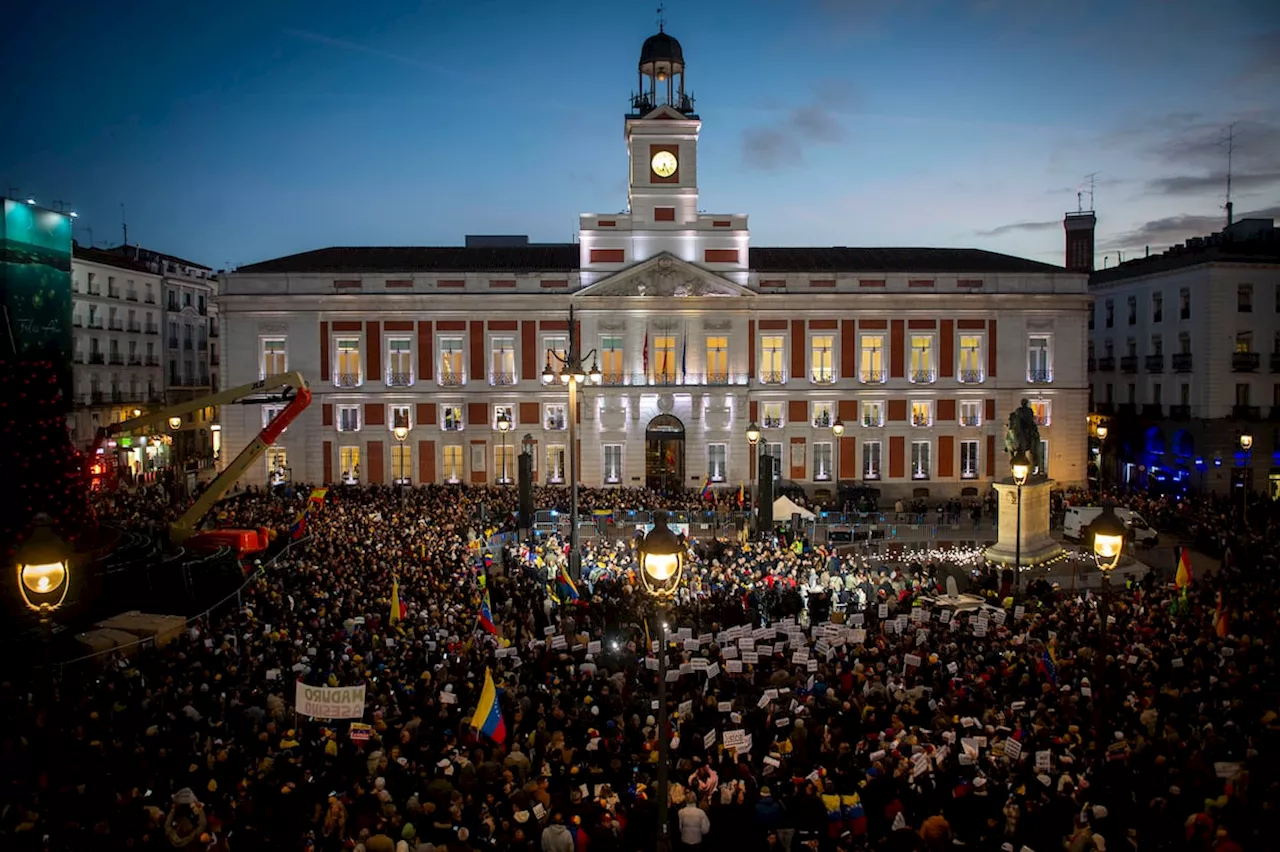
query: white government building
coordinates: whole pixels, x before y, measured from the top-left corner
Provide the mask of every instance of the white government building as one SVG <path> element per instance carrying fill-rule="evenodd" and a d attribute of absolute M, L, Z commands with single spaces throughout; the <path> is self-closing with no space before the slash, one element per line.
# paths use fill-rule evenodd
<path fill-rule="evenodd" d="M 762 428 L 761 448 L 776 457 L 779 476 L 811 489 L 856 482 L 878 487 L 884 497 L 978 494 L 1009 471 L 1002 441 L 1006 417 L 1026 397 L 1037 408 L 1049 475 L 1064 485 L 1083 484 L 1086 476 L 1088 268 L 1076 271 L 983 250 L 943 248 L 752 248 L 746 215 L 699 213 L 698 160 L 700 120 L 684 87 L 685 64 L 679 42 L 662 32 L 645 41 L 624 130 L 630 179 L 628 212 L 582 215 L 577 244 L 531 244 L 525 238 L 469 237 L 465 247 L 330 247 L 249 265 L 225 277 L 219 299 L 225 341 L 224 388 L 288 370 L 302 371 L 315 399 L 247 478 L 258 485 L 282 474 L 299 482 L 496 482 L 515 479 L 515 456 L 526 436 L 532 442 L 537 482 L 560 482 L 567 476 L 567 390 L 542 378 L 549 351 L 564 353 L 573 305 L 584 355 L 592 350 L 604 380 L 581 394 L 577 448 L 583 485 L 699 486 L 707 479 L 728 490 L 753 481 L 756 463 L 745 433 L 753 420 Z M 223 409 L 224 459 L 235 455 L 274 415 L 276 407 L 249 405 Z"/>

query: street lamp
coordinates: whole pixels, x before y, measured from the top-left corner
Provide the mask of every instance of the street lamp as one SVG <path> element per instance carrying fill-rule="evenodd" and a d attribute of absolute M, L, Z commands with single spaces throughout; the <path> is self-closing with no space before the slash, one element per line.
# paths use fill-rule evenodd
<path fill-rule="evenodd" d="M 667 525 L 667 512 L 658 510 L 654 515 L 654 528 L 639 542 L 637 555 L 643 588 L 656 601 L 659 626 L 658 661 L 658 713 L 659 723 L 658 812 L 659 834 L 657 848 L 664 851 L 670 848 L 668 809 L 668 746 L 670 734 L 666 702 L 667 636 L 667 622 L 665 606 L 674 596 L 684 574 L 685 545 Z"/>
<path fill-rule="evenodd" d="M 840 441 L 845 430 L 845 427 L 841 419 L 837 417 L 831 427 L 834 438 L 833 465 L 834 470 L 832 478 L 836 486 L 836 499 L 839 500 L 839 463 Z"/>
<path fill-rule="evenodd" d="M 1122 553 L 1126 529 L 1123 523 L 1109 504 L 1090 526 L 1093 536 L 1093 553 L 1098 568 L 1107 576 L 1117 566 Z"/>
<path fill-rule="evenodd" d="M 168 418 L 168 425 L 172 430 L 176 430 L 180 429 L 182 422 L 182 418 L 176 415 Z"/>
<path fill-rule="evenodd" d="M 1253 443 L 1253 436 L 1249 433 L 1242 433 L 1239 437 L 1240 448 L 1246 453 L 1245 466 L 1241 472 L 1242 505 L 1242 520 L 1247 524 L 1248 493 L 1251 480 L 1252 468 L 1251 450 Z"/>
<path fill-rule="evenodd" d="M 758 424 L 752 420 L 747 429 L 746 434 L 751 450 L 751 473 L 752 487 L 751 491 L 752 511 L 747 517 L 750 523 L 754 517 L 758 503 L 757 482 L 759 459 L 757 452 L 757 446 L 761 437 L 761 430 Z M 749 535 L 753 532 L 748 530 Z"/>
<path fill-rule="evenodd" d="M 1011 458 L 1010 464 L 1012 476 L 1017 487 L 1016 491 L 1017 511 L 1016 521 L 1015 566 L 1015 589 L 1020 591 L 1021 583 L 1021 533 L 1022 511 L 1021 505 L 1022 489 L 1028 478 L 1031 468 L 1031 462 L 1025 451 L 1020 451 Z"/>
<path fill-rule="evenodd" d="M 66 545 L 52 530 L 50 520 L 45 516 L 15 553 L 20 592 L 26 606 L 38 614 L 41 621 L 47 628 L 53 612 L 61 606 L 67 595 L 70 583 L 70 566 L 66 556 Z"/>
<path fill-rule="evenodd" d="M 512 429 L 513 425 L 510 418 L 505 411 L 501 411 L 497 417 L 496 426 L 502 437 L 502 447 L 501 456 L 502 460 L 501 471 L 499 482 L 501 484 L 508 482 L 507 470 L 506 439 L 507 433 Z"/>
<path fill-rule="evenodd" d="M 1096 433 L 1099 444 L 1099 464 L 1098 468 L 1099 480 L 1099 487 L 1104 486 L 1106 482 L 1105 471 L 1105 443 L 1109 430 L 1108 426 L 1104 423 L 1099 423 L 1096 428 Z"/>
<path fill-rule="evenodd" d="M 402 484 L 408 479 L 404 469 L 404 458 L 403 445 L 407 438 L 409 433 L 409 429 L 406 425 L 400 424 L 393 428 L 393 435 L 397 442 L 401 445 L 401 449 L 398 455 L 398 466 L 397 483 Z"/>
<path fill-rule="evenodd" d="M 1108 427 L 1104 424 L 1099 424 L 1096 429 L 1097 436 L 1100 442 L 1105 441 L 1108 434 Z"/>

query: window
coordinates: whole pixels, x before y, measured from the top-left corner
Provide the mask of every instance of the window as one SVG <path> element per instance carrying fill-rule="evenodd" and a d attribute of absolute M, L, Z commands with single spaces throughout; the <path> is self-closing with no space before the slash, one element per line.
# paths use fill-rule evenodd
<path fill-rule="evenodd" d="M 877 334 L 861 335 L 860 345 L 859 378 L 861 382 L 874 384 L 886 382 L 886 375 L 884 361 L 884 336 Z"/>
<path fill-rule="evenodd" d="M 1235 353 L 1248 353 L 1252 351 L 1252 336 L 1251 332 L 1241 332 L 1236 334 L 1235 349 Z"/>
<path fill-rule="evenodd" d="M 1051 340 L 1048 335 L 1031 335 L 1028 340 L 1028 382 L 1033 383 L 1047 383 L 1053 380 Z"/>
<path fill-rule="evenodd" d="M 653 336 L 653 358 L 651 362 L 653 370 L 652 376 L 655 384 L 671 384 L 675 382 L 677 373 L 677 366 L 675 354 L 675 337 L 670 335 Z"/>
<path fill-rule="evenodd" d="M 912 335 L 910 341 L 911 351 L 910 380 L 915 383 L 933 383 L 936 379 L 936 367 L 934 355 L 934 339 L 932 335 Z"/>
<path fill-rule="evenodd" d="M 1041 399 L 1033 399 L 1028 403 L 1035 414 L 1035 419 L 1037 427 L 1047 427 L 1051 425 L 1051 404 L 1049 400 Z"/>
<path fill-rule="evenodd" d="M 727 338 L 723 336 L 706 337 L 706 384 L 728 384 Z"/>
<path fill-rule="evenodd" d="M 830 481 L 833 477 L 833 446 L 831 442 L 814 442 L 813 447 L 813 480 L 818 481 Z"/>
<path fill-rule="evenodd" d="M 1179 332 L 1179 354 L 1191 354 L 1191 340 L 1189 332 Z"/>
<path fill-rule="evenodd" d="M 407 443 L 396 442 L 391 447 L 391 467 L 394 484 L 408 484 L 412 478 L 412 455 L 411 446 Z"/>
<path fill-rule="evenodd" d="M 1253 302 L 1253 286 L 1250 284 L 1240 284 L 1237 288 L 1237 311 L 1240 313 L 1251 313 Z"/>
<path fill-rule="evenodd" d="M 401 427 L 408 429 L 412 428 L 410 409 L 410 405 L 406 404 L 395 404 L 390 406 L 389 428 L 393 429 Z"/>
<path fill-rule="evenodd" d="M 1186 383 L 1181 383 L 1179 389 L 1179 393 L 1180 405 L 1185 406 L 1189 406 L 1190 402 L 1190 385 Z"/>
<path fill-rule="evenodd" d="M 266 453 L 266 461 L 268 481 L 271 486 L 279 485 L 287 481 L 289 477 L 289 470 L 286 448 L 278 446 L 269 446 Z"/>
<path fill-rule="evenodd" d="M 620 482 L 622 478 L 622 444 L 608 444 L 603 446 L 604 476 L 604 481 L 611 484 Z"/>
<path fill-rule="evenodd" d="M 1163 294 L 1160 292 L 1153 292 L 1151 295 L 1152 313 L 1152 324 L 1161 323 L 1163 316 Z"/>
<path fill-rule="evenodd" d="M 772 475 L 775 480 L 781 478 L 782 474 L 782 462 L 783 444 L 778 442 L 764 444 L 766 453 L 772 460 Z"/>
<path fill-rule="evenodd" d="M 761 340 L 761 369 L 760 382 L 768 384 L 780 384 L 784 382 L 786 377 L 784 362 L 784 338 L 780 336 L 763 336 Z"/>
<path fill-rule="evenodd" d="M 969 427 L 977 427 L 982 425 L 982 405 L 980 400 L 961 400 L 959 404 L 959 425 Z"/>
<path fill-rule="evenodd" d="M 1250 406 L 1251 390 L 1249 383 L 1237 383 L 1235 387 L 1235 397 L 1237 406 Z"/>
<path fill-rule="evenodd" d="M 1136 295 L 1131 295 L 1127 297 L 1127 321 L 1130 326 L 1136 325 L 1137 317 L 1137 299 Z"/>
<path fill-rule="evenodd" d="M 543 411 L 543 425 L 545 429 L 555 431 L 565 430 L 567 427 L 567 406 L 563 403 L 545 403 Z"/>
<path fill-rule="evenodd" d="M 360 448 L 353 446 L 344 446 L 339 448 L 341 476 L 344 483 L 352 484 L 360 482 Z"/>
<path fill-rule="evenodd" d="M 336 361 L 334 383 L 340 387 L 356 387 L 362 383 L 361 366 L 360 340 L 356 338 L 341 338 L 336 341 Z"/>
<path fill-rule="evenodd" d="M 708 463 L 707 475 L 711 482 L 724 482 L 726 478 L 726 466 L 727 446 L 722 443 L 707 444 L 708 456 Z"/>
<path fill-rule="evenodd" d="M 1046 440 L 1041 440 L 1040 445 L 1040 463 L 1032 473 L 1049 476 L 1049 442 Z"/>
<path fill-rule="evenodd" d="M 262 425 L 264 429 L 284 410 L 285 405 L 281 404 L 262 405 Z"/>
<path fill-rule="evenodd" d="M 463 473 L 463 447 L 459 445 L 445 445 L 442 449 L 442 465 L 444 480 L 450 483 L 456 483 L 461 481 Z"/>
<path fill-rule="evenodd" d="M 861 402 L 861 408 L 862 414 L 861 421 L 863 426 L 869 428 L 882 427 L 884 424 L 884 401 L 865 401 Z"/>
<path fill-rule="evenodd" d="M 864 480 L 879 480 L 881 476 L 881 443 L 877 441 L 863 442 L 862 451 L 862 475 Z"/>
<path fill-rule="evenodd" d="M 269 376 L 281 374 L 288 371 L 288 364 L 286 342 L 285 338 L 263 338 L 261 342 L 261 348 L 259 378 L 264 379 Z"/>
<path fill-rule="evenodd" d="M 514 412 L 514 405 L 510 404 L 494 404 L 492 408 L 491 421 L 491 425 L 494 430 L 498 430 L 498 425 L 501 420 L 505 420 L 510 426 L 510 431 L 514 430 L 516 423 Z"/>
<path fill-rule="evenodd" d="M 762 427 L 768 429 L 784 427 L 783 410 L 783 403 L 779 402 L 767 402 L 762 404 L 763 412 L 763 420 Z"/>
<path fill-rule="evenodd" d="M 1152 388 L 1152 403 L 1157 406 L 1162 405 L 1162 387 L 1161 383 L 1153 383 Z"/>
<path fill-rule="evenodd" d="M 911 473 L 912 479 L 922 480 L 930 478 L 930 454 L 931 444 L 927 441 L 914 441 L 911 445 Z"/>
<path fill-rule="evenodd" d="M 1136 338 L 1129 337 L 1126 341 L 1126 356 L 1130 358 L 1136 358 L 1137 352 L 1137 343 Z"/>
<path fill-rule="evenodd" d="M 618 385 L 623 384 L 625 372 L 624 349 L 624 342 L 622 336 L 603 336 L 601 340 L 600 352 L 603 384 Z M 553 341 L 559 341 L 561 347 L 566 346 L 565 338 L 548 338 L 547 343 L 550 349 Z"/>
<path fill-rule="evenodd" d="M 984 379 L 984 374 L 982 354 L 982 339 L 981 335 L 963 334 L 959 336 L 959 363 L 958 380 L 963 383 L 981 383 Z"/>
<path fill-rule="evenodd" d="M 509 441 L 494 445 L 494 470 L 499 484 L 507 484 L 512 482 L 516 467 L 514 455 L 516 447 Z"/>
<path fill-rule="evenodd" d="M 463 412 L 463 406 L 460 404 L 443 404 L 441 407 L 441 428 L 445 431 L 463 431 L 465 428 L 465 422 Z"/>
<path fill-rule="evenodd" d="M 1105 328 L 1114 328 L 1114 299 L 1107 299 L 1105 303 Z"/>
<path fill-rule="evenodd" d="M 1154 356 L 1163 356 L 1163 346 L 1162 335 L 1155 334 L 1151 336 L 1150 344 L 1151 346 L 1151 354 Z"/>
<path fill-rule="evenodd" d="M 465 382 L 463 339 L 459 337 L 442 337 L 440 341 L 439 358 L 439 384 L 443 386 L 462 386 Z"/>
<path fill-rule="evenodd" d="M 1189 320 L 1191 317 L 1192 304 L 1191 303 L 1191 293 L 1189 288 L 1180 288 L 1179 296 L 1180 312 L 1180 320 Z"/>
<path fill-rule="evenodd" d="M 361 405 L 339 405 L 337 408 L 337 429 L 341 432 L 352 432 L 359 431 L 361 426 L 360 413 L 361 415 Z"/>
<path fill-rule="evenodd" d="M 493 337 L 491 341 L 491 364 L 490 381 L 492 385 L 504 386 L 516 384 L 516 371 L 513 338 L 505 337 Z"/>
<path fill-rule="evenodd" d="M 389 338 L 387 342 L 386 385 L 393 387 L 407 387 L 413 385 L 413 374 L 411 340 L 407 338 Z"/>
<path fill-rule="evenodd" d="M 960 445 L 960 474 L 962 479 L 977 479 L 979 470 L 979 442 L 975 440 L 961 440 Z"/>
<path fill-rule="evenodd" d="M 1127 401 L 1130 406 L 1136 404 L 1136 388 L 1135 384 L 1131 383 L 1127 385 Z"/>
<path fill-rule="evenodd" d="M 1105 386 L 1105 402 L 1109 405 L 1114 402 L 1114 383 L 1107 383 Z"/>
<path fill-rule="evenodd" d="M 565 445 L 548 445 L 547 450 L 547 483 L 563 483 L 565 478 Z"/>
<path fill-rule="evenodd" d="M 813 402 L 812 407 L 811 425 L 816 428 L 830 428 L 834 421 L 832 402 Z"/>
<path fill-rule="evenodd" d="M 835 381 L 834 362 L 834 340 L 832 336 L 813 336 L 810 341 L 811 351 L 810 378 L 813 383 L 831 383 Z"/>
<path fill-rule="evenodd" d="M 558 374 L 563 368 L 564 363 L 567 359 L 568 345 L 568 337 L 556 335 L 545 337 L 543 341 L 544 346 L 543 350 L 544 366 L 547 359 L 547 351 L 551 352 L 550 365 L 552 374 Z"/>
<path fill-rule="evenodd" d="M 926 427 L 933 425 L 933 402 L 930 400 L 917 400 L 911 402 L 911 425 L 914 427 Z"/>

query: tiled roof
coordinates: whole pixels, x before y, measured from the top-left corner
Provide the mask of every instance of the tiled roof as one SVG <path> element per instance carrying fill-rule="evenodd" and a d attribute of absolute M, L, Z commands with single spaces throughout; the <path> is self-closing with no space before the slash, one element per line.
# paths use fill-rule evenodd
<path fill-rule="evenodd" d="M 422 272 L 517 271 L 569 272 L 579 269 L 580 247 L 576 244 L 538 244 L 512 247 L 330 247 L 239 267 L 238 273 L 385 274 Z M 749 255 L 751 270 L 766 273 L 842 272 L 948 274 L 970 274 L 1016 272 L 1046 273 L 1064 271 L 1058 266 L 977 249 L 931 248 L 785 248 L 750 248 Z"/>
<path fill-rule="evenodd" d="M 1212 244 L 1194 248 L 1177 247 L 1160 254 L 1128 261 L 1117 266 L 1093 272 L 1090 277 L 1090 285 L 1101 285 L 1157 273 L 1187 268 L 1207 263 L 1280 264 L 1280 239 L 1274 238 L 1269 239 L 1247 240 L 1218 244 Z"/>
<path fill-rule="evenodd" d="M 130 270 L 150 274 L 157 274 L 146 264 L 110 251 L 87 247 L 73 244 L 73 259 L 96 263 L 121 269 Z"/>

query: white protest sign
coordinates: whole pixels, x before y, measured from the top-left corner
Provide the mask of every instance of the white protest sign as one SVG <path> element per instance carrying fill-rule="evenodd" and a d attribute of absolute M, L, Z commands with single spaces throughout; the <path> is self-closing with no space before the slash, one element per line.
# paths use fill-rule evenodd
<path fill-rule="evenodd" d="M 296 685 L 295 704 L 298 713 L 312 718 L 331 719 L 359 719 L 364 715 L 365 685 L 332 688 L 308 686 L 298 681 Z"/>
<path fill-rule="evenodd" d="M 747 733 L 743 730 L 732 730 L 730 731 L 724 731 L 722 735 L 722 743 L 727 748 L 738 748 L 742 745 Z"/>
<path fill-rule="evenodd" d="M 704 736 L 704 748 L 709 751 L 715 746 L 716 738 L 716 731 L 713 729 Z"/>
<path fill-rule="evenodd" d="M 1051 770 L 1052 764 L 1052 751 L 1044 750 L 1035 752 L 1035 767 L 1038 772 L 1047 772 Z"/>
<path fill-rule="evenodd" d="M 1020 742 L 1014 739 L 1010 739 L 1005 742 L 1004 748 L 1004 752 L 1007 758 L 1011 761 L 1017 761 L 1021 756 L 1022 750 L 1022 746 Z"/>

